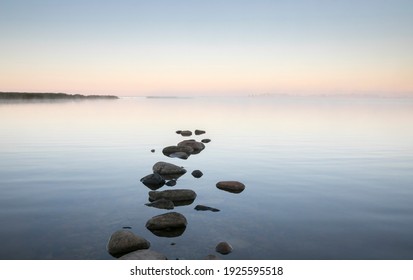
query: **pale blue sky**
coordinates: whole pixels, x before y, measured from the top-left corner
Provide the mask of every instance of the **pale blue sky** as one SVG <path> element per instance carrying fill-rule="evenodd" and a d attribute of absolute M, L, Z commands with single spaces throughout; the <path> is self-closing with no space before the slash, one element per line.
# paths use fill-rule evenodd
<path fill-rule="evenodd" d="M 27 91 L 56 91 L 90 93 L 115 93 L 121 95 L 171 94 L 245 94 L 267 92 L 413 92 L 413 1 L 372 1 L 283 0 L 233 1 L 218 0 L 200 1 L 78 1 L 44 1 L 0 0 L 0 62 L 0 90 Z"/>

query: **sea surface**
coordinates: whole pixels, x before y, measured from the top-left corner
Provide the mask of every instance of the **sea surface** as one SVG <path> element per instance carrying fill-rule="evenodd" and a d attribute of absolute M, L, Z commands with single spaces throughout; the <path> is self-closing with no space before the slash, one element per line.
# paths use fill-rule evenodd
<path fill-rule="evenodd" d="M 262 96 L 258 97 L 129 98 L 112 100 L 0 103 L 0 259 L 114 259 L 105 249 L 112 233 L 124 227 L 151 241 L 151 249 L 165 254 L 170 259 L 201 259 L 212 253 L 224 259 L 413 259 L 413 98 Z M 141 178 L 152 173 L 152 166 L 160 160 L 183 166 L 188 172 L 179 178 L 175 187 L 164 186 L 161 190 L 176 188 L 189 188 L 198 194 L 193 204 L 173 209 L 187 217 L 188 224 L 182 236 L 169 238 L 156 236 L 144 227 L 149 218 L 169 211 L 146 206 L 149 189 L 140 182 Z M 186 139 L 206 139 L 211 139 L 202 152 L 185 160 L 163 156 L 162 149 Z M 243 193 L 235 194 L 216 189 L 216 182 L 225 180 L 237 180 L 247 185 Z M 226 255 L 215 253 L 215 245 L 224 240 L 233 245 L 233 253 Z M 202 136 L 182 137 L 175 130 L 200 129 L 207 131 Z M 220 209 L 216 212 L 193 210 L 198 203 Z M 196 168 L 205 174 L 197 180 L 190 174 Z"/>

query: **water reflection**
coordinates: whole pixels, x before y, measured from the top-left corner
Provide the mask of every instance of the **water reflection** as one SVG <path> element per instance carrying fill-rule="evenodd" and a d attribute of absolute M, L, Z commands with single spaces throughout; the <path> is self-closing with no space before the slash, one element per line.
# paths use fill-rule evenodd
<path fill-rule="evenodd" d="M 413 173 L 413 100 L 271 98 L 251 99 L 202 98 L 167 100 L 138 98 L 125 100 L 71 103 L 0 104 L 0 224 L 0 235 L 1 259 L 111 259 L 104 246 L 111 233 L 128 224 L 135 232 L 151 241 L 153 248 L 171 258 L 200 259 L 211 253 L 218 242 L 226 239 L 234 248 L 234 252 L 222 258 L 241 259 L 413 259 L 412 227 Z M 175 130 L 204 128 L 212 140 L 203 152 L 187 159 L 167 158 L 171 162 L 190 170 L 199 169 L 205 172 L 202 178 L 195 180 L 189 172 L 178 179 L 178 188 L 190 188 L 197 193 L 197 204 L 218 207 L 220 212 L 194 210 L 193 204 L 179 207 L 179 211 L 189 222 L 181 234 L 166 239 L 155 235 L 145 227 L 147 220 L 160 214 L 160 209 L 144 206 L 148 201 L 148 189 L 136 181 L 152 172 L 152 163 L 164 160 L 163 148 L 180 142 L 183 138 Z M 221 191 L 214 186 L 221 180 L 241 180 L 247 187 L 240 196 Z M 204 136 L 193 135 L 193 139 L 200 141 Z M 171 249 L 170 241 L 178 244 Z"/>

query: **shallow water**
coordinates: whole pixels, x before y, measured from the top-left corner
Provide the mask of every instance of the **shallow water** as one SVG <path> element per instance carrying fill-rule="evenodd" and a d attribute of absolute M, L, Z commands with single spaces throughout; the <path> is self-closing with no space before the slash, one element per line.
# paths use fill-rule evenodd
<path fill-rule="evenodd" d="M 221 241 L 232 243 L 234 251 L 222 259 L 413 259 L 413 100 L 406 98 L 299 97 L 209 98 L 198 97 L 183 99 L 124 98 L 119 100 L 68 102 L 0 103 L 0 259 L 114 259 L 106 251 L 106 245 L 111 233 L 125 226 L 151 241 L 152 249 L 162 252 L 170 259 L 201 259 L 214 252 L 215 245 Z M 189 225 L 181 236 L 173 238 L 159 238 L 145 228 L 146 221 L 151 217 L 168 211 L 145 206 L 149 189 L 138 180 L 151 172 L 152 165 L 158 161 L 168 161 L 185 167 L 188 171 L 173 188 L 191 188 L 199 194 L 193 204 L 174 209 L 186 216 Z M 179 129 L 205 129 L 207 134 L 191 137 L 198 140 L 208 137 L 212 140 L 201 153 L 186 160 L 164 157 L 162 147 L 174 145 L 185 138 L 174 132 Z M 221 180 L 237 180 L 246 184 L 246 190 L 238 195 L 218 190 L 214 185 Z M 194 211 L 197 204 L 220 208 L 220 212 Z M 205 175 L 197 180 L 190 173 L 199 168 Z"/>

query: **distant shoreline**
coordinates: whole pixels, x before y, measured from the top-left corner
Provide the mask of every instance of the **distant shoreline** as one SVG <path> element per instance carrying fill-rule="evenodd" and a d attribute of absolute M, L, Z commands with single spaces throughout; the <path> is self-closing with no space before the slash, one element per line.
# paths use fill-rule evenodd
<path fill-rule="evenodd" d="M 43 93 L 21 92 L 0 92 L 0 100 L 50 100 L 48 99 L 56 100 L 82 100 L 86 99 L 90 100 L 99 99 L 119 99 L 119 96 L 109 95 L 84 95 L 78 94 L 56 93 Z"/>

